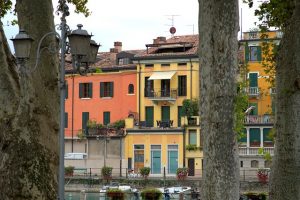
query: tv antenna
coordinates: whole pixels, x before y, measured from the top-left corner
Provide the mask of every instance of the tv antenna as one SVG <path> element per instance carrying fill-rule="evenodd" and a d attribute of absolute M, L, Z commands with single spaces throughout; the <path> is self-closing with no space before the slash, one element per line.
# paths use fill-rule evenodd
<path fill-rule="evenodd" d="M 192 26 L 193 32 L 193 36 L 194 34 L 194 24 L 190 24 L 192 25 L 185 25 L 188 26 Z"/>
<path fill-rule="evenodd" d="M 179 15 L 164 15 L 169 17 L 168 18 L 170 21 L 171 19 L 171 24 L 166 24 L 167 26 L 171 26 L 169 30 L 169 31 L 173 37 L 176 31 L 176 29 L 174 25 L 174 17 L 181 16 Z"/>

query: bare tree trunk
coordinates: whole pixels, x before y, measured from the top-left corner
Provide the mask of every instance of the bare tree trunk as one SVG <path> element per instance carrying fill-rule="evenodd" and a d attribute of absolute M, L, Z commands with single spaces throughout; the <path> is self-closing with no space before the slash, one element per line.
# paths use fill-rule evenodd
<path fill-rule="evenodd" d="M 275 155 L 272 164 L 270 192 L 270 199 L 275 200 L 300 200 L 300 41 L 299 37 L 300 27 L 300 5 L 299 1 L 295 1 L 295 8 L 292 17 L 287 26 L 284 32 L 279 51 L 279 56 L 277 60 L 276 71 L 276 86 L 277 90 L 276 103 L 276 120 L 275 129 L 276 133 L 275 150 Z"/>
<path fill-rule="evenodd" d="M 1 28 L 0 37 L 1 41 L 0 48 L 0 145 L 1 152 L 0 157 L 0 186 L 1 190 L 0 195 L 0 200 L 39 199 L 57 199 L 58 146 L 59 112 L 58 63 L 58 58 L 57 54 L 51 54 L 47 51 L 43 51 L 40 63 L 35 71 L 27 74 L 24 70 L 19 70 L 16 66 L 15 61 L 10 52 L 2 27 Z M 44 34 L 54 30 L 54 22 L 52 0 L 17 0 L 16 8 L 18 15 L 18 21 L 20 28 L 24 29 L 34 40 L 31 52 L 30 59 L 26 64 L 27 71 L 33 68 L 36 58 L 37 45 L 40 39 Z M 47 46 L 51 43 L 56 41 L 54 35 L 44 41 L 43 46 Z"/>
<path fill-rule="evenodd" d="M 199 0 L 199 38 L 200 48 L 199 52 L 200 60 L 200 105 L 201 127 L 201 132 L 204 136 L 204 169 L 202 190 L 201 197 L 205 200 L 235 200 L 239 199 L 239 172 L 238 157 L 236 135 L 233 130 L 234 124 L 234 101 L 236 94 L 236 81 L 237 57 L 238 43 L 237 39 L 238 27 L 238 0 Z"/>

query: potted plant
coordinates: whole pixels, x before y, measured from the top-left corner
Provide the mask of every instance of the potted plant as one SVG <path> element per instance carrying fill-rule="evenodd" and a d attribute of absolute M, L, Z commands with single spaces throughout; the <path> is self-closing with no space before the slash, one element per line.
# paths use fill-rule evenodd
<path fill-rule="evenodd" d="M 68 166 L 66 167 L 65 168 L 65 176 L 73 176 L 74 170 L 75 167 L 73 166 Z"/>
<path fill-rule="evenodd" d="M 87 126 L 88 134 L 91 135 L 95 135 L 97 134 L 98 126 L 97 121 L 95 120 L 88 120 L 87 122 Z"/>
<path fill-rule="evenodd" d="M 160 190 L 153 188 L 147 188 L 149 189 L 144 189 L 141 193 L 142 199 L 145 200 L 159 200 L 162 196 L 162 192 Z"/>
<path fill-rule="evenodd" d="M 107 198 L 108 197 L 112 200 L 123 200 L 125 196 L 123 191 L 117 188 L 110 188 L 112 189 L 108 189 L 106 193 L 107 194 Z"/>
<path fill-rule="evenodd" d="M 101 169 L 101 172 L 103 179 L 107 180 L 107 181 L 111 179 L 112 177 L 112 169 L 114 168 L 105 166 Z"/>
<path fill-rule="evenodd" d="M 259 170 L 258 168 L 257 175 L 259 182 L 263 183 L 263 184 L 267 183 L 268 179 L 268 177 L 269 169 L 264 168 L 260 168 Z"/>
<path fill-rule="evenodd" d="M 186 145 L 186 150 L 191 151 L 196 151 L 197 149 L 197 145 L 195 144 L 190 144 Z"/>
<path fill-rule="evenodd" d="M 81 129 L 77 132 L 77 136 L 79 140 L 80 141 L 86 138 L 86 136 L 82 130 Z"/>
<path fill-rule="evenodd" d="M 145 178 L 146 180 L 149 175 L 150 173 L 150 168 L 148 167 L 143 167 L 139 169 L 141 176 Z"/>
<path fill-rule="evenodd" d="M 176 172 L 177 178 L 179 180 L 183 180 L 187 177 L 188 173 L 188 168 L 184 167 L 180 168 L 178 168 Z"/>
<path fill-rule="evenodd" d="M 112 126 L 118 130 L 119 130 L 125 127 L 125 120 L 117 120 L 119 121 L 115 121 Z"/>

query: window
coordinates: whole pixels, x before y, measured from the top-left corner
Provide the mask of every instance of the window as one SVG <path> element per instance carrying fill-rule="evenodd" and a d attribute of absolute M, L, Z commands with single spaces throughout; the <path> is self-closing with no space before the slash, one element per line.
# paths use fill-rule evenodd
<path fill-rule="evenodd" d="M 240 161 L 240 167 L 243 168 L 243 161 Z"/>
<path fill-rule="evenodd" d="M 249 60 L 252 61 L 259 61 L 263 60 L 261 58 L 261 47 L 259 46 L 250 46 L 249 49 L 250 47 L 249 51 L 250 49 Z"/>
<path fill-rule="evenodd" d="M 128 87 L 128 94 L 134 94 L 134 85 L 133 84 L 129 84 Z"/>
<path fill-rule="evenodd" d="M 64 118 L 65 126 L 63 127 L 68 128 L 68 113 L 66 111 L 64 116 L 66 116 Z"/>
<path fill-rule="evenodd" d="M 154 64 L 145 64 L 145 67 L 154 67 Z"/>
<path fill-rule="evenodd" d="M 189 130 L 189 144 L 193 145 L 197 145 L 197 134 L 196 130 Z"/>
<path fill-rule="evenodd" d="M 256 160 L 251 160 L 251 168 L 258 168 L 259 164 L 260 163 Z"/>
<path fill-rule="evenodd" d="M 118 64 L 121 65 L 125 65 L 130 63 L 130 59 L 128 58 L 119 58 L 118 60 Z"/>
<path fill-rule="evenodd" d="M 175 174 L 178 167 L 178 145 L 168 145 L 168 173 L 171 174 Z"/>
<path fill-rule="evenodd" d="M 114 83 L 112 82 L 100 82 L 100 97 L 113 97 Z"/>
<path fill-rule="evenodd" d="M 168 63 L 163 63 L 165 64 L 161 64 L 161 67 L 169 67 L 171 65 Z"/>
<path fill-rule="evenodd" d="M 178 63 L 177 66 L 186 66 L 188 64 L 186 63 Z"/>
<path fill-rule="evenodd" d="M 92 98 L 92 83 L 79 83 L 79 98 Z"/>
<path fill-rule="evenodd" d="M 68 85 L 66 81 L 65 88 L 65 99 L 68 99 Z"/>
<path fill-rule="evenodd" d="M 178 96 L 186 96 L 187 94 L 187 77 L 185 76 L 178 76 Z"/>
<path fill-rule="evenodd" d="M 110 123 L 110 112 L 103 112 L 103 124 L 106 125 Z"/>
<path fill-rule="evenodd" d="M 151 145 L 151 173 L 154 174 L 160 174 L 161 172 L 161 146 L 159 145 Z"/>
<path fill-rule="evenodd" d="M 153 97 L 154 93 L 153 88 L 154 83 L 153 80 L 149 80 L 148 81 L 149 77 L 145 77 L 145 91 L 144 96 L 147 97 Z"/>
<path fill-rule="evenodd" d="M 82 129 L 84 132 L 85 134 L 86 132 L 85 133 L 87 126 L 87 123 L 89 119 L 89 112 L 83 112 L 82 115 Z"/>

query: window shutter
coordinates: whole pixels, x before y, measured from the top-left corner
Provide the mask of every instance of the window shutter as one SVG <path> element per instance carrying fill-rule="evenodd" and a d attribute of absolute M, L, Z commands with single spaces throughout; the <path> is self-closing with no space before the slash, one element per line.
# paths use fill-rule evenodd
<path fill-rule="evenodd" d="M 100 97 L 104 97 L 104 82 L 100 82 Z"/>
<path fill-rule="evenodd" d="M 103 115 L 103 124 L 106 125 L 110 123 L 110 112 L 104 112 Z"/>
<path fill-rule="evenodd" d="M 249 86 L 252 87 L 258 87 L 258 74 L 256 73 L 249 73 Z"/>
<path fill-rule="evenodd" d="M 79 98 L 83 98 L 83 93 L 84 87 L 83 83 L 79 83 Z"/>
<path fill-rule="evenodd" d="M 109 92 L 111 93 L 109 93 L 110 95 L 108 96 L 113 97 L 114 87 L 114 83 L 112 82 L 110 82 L 110 88 L 109 86 L 110 90 Z"/>
<path fill-rule="evenodd" d="M 89 119 L 89 112 L 83 112 L 82 115 L 82 131 L 83 129 L 84 133 L 87 133 L 86 128 L 87 130 L 87 123 Z"/>
<path fill-rule="evenodd" d="M 261 46 L 257 46 L 257 61 L 262 61 L 262 55 Z"/>
<path fill-rule="evenodd" d="M 65 119 L 64 120 L 65 124 L 65 128 L 68 128 L 68 114 L 69 113 L 65 112 Z"/>
<path fill-rule="evenodd" d="M 66 82 L 65 87 L 65 99 L 68 99 L 68 84 Z"/>
<path fill-rule="evenodd" d="M 247 42 L 245 45 L 245 61 L 248 62 L 249 60 L 249 47 Z"/>
<path fill-rule="evenodd" d="M 92 98 L 92 92 L 93 90 L 92 83 L 89 83 L 88 86 L 88 94 L 89 98 Z"/>

